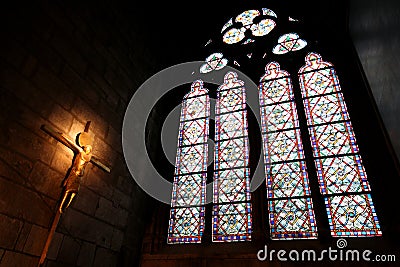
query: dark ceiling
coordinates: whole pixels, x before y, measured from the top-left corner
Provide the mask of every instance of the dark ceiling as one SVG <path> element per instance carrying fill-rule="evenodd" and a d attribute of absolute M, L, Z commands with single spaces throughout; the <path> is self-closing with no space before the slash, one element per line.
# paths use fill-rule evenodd
<path fill-rule="evenodd" d="M 263 7 L 270 8 L 278 14 L 278 26 L 286 24 L 289 16 L 300 20 L 305 29 L 311 34 L 315 31 L 321 39 L 325 35 L 340 35 L 347 31 L 347 20 L 348 0 L 328 0 L 322 1 L 312 0 L 296 1 L 292 0 L 282 1 L 275 0 L 267 1 L 216 1 L 205 0 L 196 2 L 192 1 L 187 2 L 183 5 L 174 4 L 156 4 L 152 1 L 142 1 L 140 5 L 127 4 L 126 11 L 131 19 L 134 26 L 141 34 L 142 40 L 152 51 L 161 64 L 170 65 L 187 61 L 204 60 L 210 53 L 203 47 L 209 39 L 213 40 L 213 46 L 222 40 L 220 32 L 223 25 L 231 18 L 248 9 L 259 9 Z"/>

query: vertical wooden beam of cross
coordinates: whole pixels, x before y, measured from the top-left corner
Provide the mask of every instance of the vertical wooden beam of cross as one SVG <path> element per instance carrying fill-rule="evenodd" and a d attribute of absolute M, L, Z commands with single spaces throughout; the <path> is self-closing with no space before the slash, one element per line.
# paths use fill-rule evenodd
<path fill-rule="evenodd" d="M 55 215 L 44 247 L 39 261 L 38 266 L 43 266 L 49 248 L 56 229 L 61 216 L 69 206 L 79 190 L 81 180 L 84 175 L 85 168 L 89 162 L 95 165 L 106 172 L 110 173 L 111 169 L 101 162 L 96 156 L 92 155 L 93 139 L 93 135 L 89 133 L 90 123 L 92 122 L 88 121 L 83 132 L 81 132 L 77 135 L 76 142 L 63 133 L 58 132 L 50 127 L 45 125 L 41 125 L 41 129 L 54 138 L 72 150 L 75 154 L 73 163 L 67 178 L 64 180 L 63 189 L 63 193 L 61 201 L 58 205 L 57 210 Z"/>

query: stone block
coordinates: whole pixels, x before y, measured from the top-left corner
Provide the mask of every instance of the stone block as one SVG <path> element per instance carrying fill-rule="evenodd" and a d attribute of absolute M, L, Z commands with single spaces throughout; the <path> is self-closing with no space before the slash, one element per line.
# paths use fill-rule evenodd
<path fill-rule="evenodd" d="M 96 108 L 96 111 L 97 109 L 99 115 L 106 121 L 115 128 L 119 128 L 119 125 L 122 125 L 122 118 L 116 113 L 115 109 L 111 108 L 109 104 L 105 99 L 101 99 Z"/>
<path fill-rule="evenodd" d="M 94 215 L 98 206 L 99 196 L 91 190 L 85 186 L 81 186 L 78 194 L 75 198 L 72 204 L 74 208 L 83 212 L 90 215 Z"/>
<path fill-rule="evenodd" d="M 83 132 L 85 128 L 86 122 L 82 122 L 74 118 L 72 124 L 70 131 L 69 131 L 68 135 L 70 138 L 75 140 L 75 139 L 79 133 Z"/>
<path fill-rule="evenodd" d="M 66 234 L 72 235 L 78 237 L 82 240 L 97 244 L 97 245 L 108 248 L 110 247 L 113 233 L 113 228 L 111 225 L 89 216 L 78 211 L 70 208 L 68 209 L 60 222 L 58 229 Z"/>
<path fill-rule="evenodd" d="M 85 124 L 87 120 L 92 122 L 90 128 L 93 134 L 99 137 L 104 139 L 107 134 L 108 128 L 107 124 L 98 114 L 93 103 L 90 102 L 90 98 L 85 101 L 82 98 L 78 97 L 75 101 L 72 110 L 72 114 L 81 122 Z"/>
<path fill-rule="evenodd" d="M 124 193 L 117 189 L 114 189 L 112 198 L 113 206 L 122 208 L 128 210 L 130 209 L 132 204 L 132 197 Z"/>
<path fill-rule="evenodd" d="M 120 207 L 116 207 L 113 202 L 109 200 L 104 198 L 100 198 L 99 200 L 99 204 L 95 214 L 97 218 L 101 219 L 111 224 L 121 228 L 125 227 L 127 222 L 128 216 L 128 212 Z"/>
<path fill-rule="evenodd" d="M 47 228 L 39 227 L 41 226 L 32 225 L 30 233 L 26 242 L 24 248 L 23 252 L 33 255 L 38 256 L 40 256 L 47 238 L 48 233 L 48 229 Z"/>
<path fill-rule="evenodd" d="M 110 125 L 108 130 L 108 134 L 106 138 L 105 137 L 105 142 L 110 145 L 113 149 L 122 154 L 122 136 L 120 132 L 121 130 L 121 128 L 114 128 L 114 127 Z M 119 131 L 115 130 L 118 129 Z"/>
<path fill-rule="evenodd" d="M 112 267 L 117 266 L 117 259 L 116 254 L 109 250 L 99 247 L 96 250 L 95 258 L 93 267 L 94 266 L 99 267 Z"/>
<path fill-rule="evenodd" d="M 22 222 L 23 226 L 19 234 L 17 242 L 15 246 L 15 250 L 17 251 L 21 251 L 22 252 L 29 236 L 30 232 L 31 232 L 32 224 L 27 222 Z"/>
<path fill-rule="evenodd" d="M 49 164 L 52 156 L 54 152 L 54 147 L 48 146 L 46 140 L 32 132 L 32 131 L 15 122 L 11 122 L 13 123 L 8 124 L 6 129 L 3 130 L 8 131 L 8 138 L 3 144 L 12 150 L 32 160 L 32 161 L 39 160 L 43 161 L 45 163 Z"/>
<path fill-rule="evenodd" d="M 89 101 L 94 105 L 96 105 L 99 101 L 99 95 L 96 91 L 96 89 L 91 86 L 88 81 L 84 80 L 82 76 L 83 74 L 80 75 L 73 70 L 72 68 L 67 65 L 65 65 L 62 71 L 61 75 L 61 79 L 74 91 L 81 97 L 88 100 Z"/>
<path fill-rule="evenodd" d="M 62 144 L 61 143 L 57 143 L 55 152 L 50 164 L 51 168 L 52 168 L 60 173 L 64 175 L 62 178 L 64 179 L 65 176 L 66 176 L 67 172 L 71 167 L 73 162 L 74 153 L 70 149 L 66 147 Z"/>
<path fill-rule="evenodd" d="M 98 73 L 94 68 L 89 67 L 86 74 L 86 77 L 88 81 L 91 85 L 92 86 L 99 88 L 101 92 L 100 96 L 102 97 L 100 98 L 107 98 L 107 97 L 110 93 L 114 92 L 102 75 L 102 73 Z"/>
<path fill-rule="evenodd" d="M 59 253 L 58 254 L 57 261 L 59 261 L 70 264 L 76 264 L 81 245 L 81 242 L 69 236 L 64 236 Z"/>
<path fill-rule="evenodd" d="M 41 89 L 43 92 L 49 96 L 57 103 L 65 109 L 68 110 L 70 109 L 74 100 L 74 94 L 71 94 L 71 89 L 74 90 L 74 88 L 70 88 L 58 77 L 50 70 L 42 66 L 37 70 L 37 71 L 33 78 L 33 81 L 37 87 Z"/>
<path fill-rule="evenodd" d="M 2 174 L 3 178 L 7 180 L 12 181 L 15 183 L 23 185 L 26 183 L 26 178 L 24 177 L 14 169 L 13 170 L 12 163 L 6 162 L 2 159 L 0 159 L 0 169 L 2 170 Z"/>
<path fill-rule="evenodd" d="M 7 90 L 13 94 L 21 101 L 25 104 L 30 107 L 36 112 L 46 117 L 51 113 L 51 109 L 53 104 L 49 97 L 41 91 L 23 76 L 18 72 L 11 68 L 0 60 L 0 80 L 2 83 L 2 87 Z M 13 104 L 18 106 L 18 101 Z"/>
<path fill-rule="evenodd" d="M 115 150 L 101 139 L 96 136 L 94 140 L 93 150 L 93 154 L 95 155 L 102 160 L 102 162 L 108 166 L 112 166 L 115 160 L 117 154 Z"/>
<path fill-rule="evenodd" d="M 20 266 L 27 267 L 36 267 L 39 261 L 39 258 L 25 254 L 20 253 L 6 250 L 4 254 L 2 260 L 0 264 L 1 267 L 22 267 Z"/>
<path fill-rule="evenodd" d="M 54 201 L 27 188 L 10 182 L 0 177 L 0 193 L 1 197 L 0 206 L 0 212 L 4 214 L 9 214 L 10 216 L 46 227 L 49 227 L 50 221 L 53 217 L 53 209 L 55 206 L 55 201 Z"/>
<path fill-rule="evenodd" d="M 114 229 L 114 230 L 111 243 L 111 249 L 115 251 L 120 251 L 122 244 L 124 240 L 124 232 L 121 231 L 117 229 Z"/>
<path fill-rule="evenodd" d="M 55 33 L 51 41 L 52 45 L 56 51 L 58 51 L 64 59 L 74 70 L 78 73 L 85 73 L 88 65 L 87 61 L 84 58 L 75 47 L 74 48 L 70 41 L 62 32 L 58 32 L 56 33 Z"/>
<path fill-rule="evenodd" d="M 36 57 L 39 63 L 39 66 L 46 67 L 52 70 L 56 74 L 60 73 L 61 69 L 65 64 L 65 60 L 55 51 L 53 47 L 50 46 L 48 42 L 44 41 L 39 35 L 34 35 L 29 41 L 26 45 L 27 50 L 31 51 L 32 55 Z M 50 38 L 46 36 L 45 38 Z"/>
<path fill-rule="evenodd" d="M 0 240 L 0 247 L 7 249 L 13 249 L 17 241 L 18 237 L 19 234 L 22 228 L 23 223 L 19 220 L 8 217 L 2 214 L 0 214 L 0 229 L 3 229 L 2 232 Z M 3 230 L 6 229 L 8 230 Z"/>
<path fill-rule="evenodd" d="M 60 106 L 59 105 L 55 105 L 52 110 L 52 112 L 48 119 L 48 120 L 58 128 L 64 133 L 68 133 L 71 127 L 73 120 L 73 116 L 66 110 Z"/>
<path fill-rule="evenodd" d="M 24 178 L 28 177 L 31 172 L 33 168 L 33 164 L 32 161 L 13 151 L 0 147 L 0 158 L 5 162 Z"/>
<path fill-rule="evenodd" d="M 91 243 L 86 242 L 82 242 L 81 248 L 79 254 L 76 265 L 85 267 L 88 266 L 93 266 L 93 262 L 95 254 L 96 249 L 96 245 Z"/>
<path fill-rule="evenodd" d="M 56 232 L 55 232 L 47 254 L 47 259 L 49 259 L 53 260 L 57 259 L 58 255 L 64 236 L 63 234 Z"/>
<path fill-rule="evenodd" d="M 132 177 L 128 176 L 124 176 L 120 175 L 122 176 L 118 176 L 117 181 L 117 188 L 121 191 L 128 195 L 130 195 L 131 194 L 133 190 L 134 184 L 135 183 Z"/>
<path fill-rule="evenodd" d="M 110 174 L 107 173 L 102 170 L 101 170 L 96 166 L 91 165 L 86 168 L 87 171 L 86 174 L 82 179 L 82 184 L 86 186 L 90 189 L 97 193 L 98 195 L 103 196 L 110 199 L 112 197 L 113 191 L 113 187 L 109 181 Z"/>
<path fill-rule="evenodd" d="M 103 198 L 105 197 L 100 197 L 99 199 L 98 206 L 96 210 L 95 215 L 96 217 L 109 223 L 114 225 L 115 223 L 115 214 L 116 210 L 113 206 L 112 200 L 111 202 L 110 200 Z"/>
<path fill-rule="evenodd" d="M 101 54 L 98 53 L 94 48 L 92 44 L 92 43 L 87 40 L 86 35 L 83 34 L 79 31 L 75 31 L 74 34 L 74 44 L 80 49 L 81 53 L 85 55 L 85 58 L 91 67 L 95 68 L 99 73 L 103 73 L 105 71 L 106 65 L 106 61 Z"/>
<path fill-rule="evenodd" d="M 58 172 L 55 171 L 48 166 L 39 161 L 35 163 L 35 164 L 30 176 L 29 177 L 29 181 L 32 186 L 38 191 L 56 200 L 58 200 L 61 194 L 64 176 Z"/>

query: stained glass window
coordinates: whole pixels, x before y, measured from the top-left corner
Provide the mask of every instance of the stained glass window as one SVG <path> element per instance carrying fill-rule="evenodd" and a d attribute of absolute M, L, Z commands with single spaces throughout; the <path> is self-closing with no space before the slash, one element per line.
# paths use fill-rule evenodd
<path fill-rule="evenodd" d="M 342 93 L 338 78 L 332 64 L 328 62 L 324 62 L 318 53 L 309 53 L 306 57 L 306 63 L 299 71 L 300 86 L 304 103 L 316 168 L 321 192 L 324 196 L 332 236 L 336 237 L 343 236 L 381 236 L 381 231 L 370 193 L 370 189 L 364 167 L 361 158 L 353 129 Z"/>
<path fill-rule="evenodd" d="M 214 53 L 212 54 L 206 58 L 206 62 L 200 68 L 200 73 L 206 73 L 210 72 L 214 70 L 220 70 L 226 66 L 228 62 L 229 61 L 225 58 L 223 58 L 223 54 L 221 53 Z"/>
<path fill-rule="evenodd" d="M 285 54 L 291 51 L 297 51 L 303 49 L 307 44 L 307 42 L 299 37 L 299 35 L 295 33 L 289 33 L 283 35 L 278 38 L 278 43 L 273 49 L 273 53 L 276 54 Z"/>
<path fill-rule="evenodd" d="M 254 40 L 250 38 L 248 39 L 244 42 L 241 44 L 243 45 L 251 43 L 252 43 L 256 40 Z"/>
<path fill-rule="evenodd" d="M 277 16 L 275 12 L 270 9 L 266 8 L 262 8 L 263 15 L 267 15 L 272 16 L 277 18 Z"/>
<path fill-rule="evenodd" d="M 235 22 L 239 22 L 243 24 L 243 26 L 253 25 L 253 19 L 260 15 L 260 12 L 257 10 L 248 10 L 246 11 L 245 11 L 240 14 L 235 18 Z"/>
<path fill-rule="evenodd" d="M 237 73 L 233 72 L 228 72 L 224 78 L 224 83 L 219 87 L 217 92 L 215 138 L 214 192 L 213 223 L 213 242 L 243 241 L 251 239 L 251 210 L 249 184 L 249 172 L 248 165 L 249 149 L 247 129 L 246 96 L 245 91 L 244 82 L 238 79 Z"/>
<path fill-rule="evenodd" d="M 225 23 L 221 31 L 221 33 L 225 31 L 226 29 L 233 25 L 233 23 L 232 18 L 226 23 Z"/>
<path fill-rule="evenodd" d="M 272 239 L 288 239 L 317 238 L 317 230 L 309 186 L 308 177 L 300 134 L 299 124 L 291 81 L 288 72 L 280 69 L 280 65 L 276 62 L 272 62 L 266 65 L 265 74 L 260 80 L 259 94 L 264 152 L 265 171 L 266 175 L 270 230 Z"/>
<path fill-rule="evenodd" d="M 258 23 L 254 23 L 254 19 L 259 16 L 269 16 L 276 17 L 276 14 L 271 10 L 266 8 L 262 8 L 262 13 L 257 10 L 249 10 L 245 11 L 240 14 L 235 18 L 235 22 L 239 23 L 243 26 L 239 28 L 230 28 L 233 24 L 232 19 L 227 22 L 223 27 L 220 33 L 223 33 L 223 42 L 229 44 L 239 43 L 245 38 L 247 30 L 250 30 L 253 36 L 264 36 L 273 30 L 276 25 L 275 21 L 271 18 L 261 19 Z M 247 44 L 249 39 L 246 39 Z"/>
<path fill-rule="evenodd" d="M 168 243 L 172 244 L 177 243 L 200 243 L 204 228 L 205 196 L 205 186 L 207 175 L 208 146 L 207 146 L 209 122 L 209 98 L 207 89 L 203 88 L 203 81 L 197 80 L 191 85 L 191 91 L 184 98 L 182 103 L 177 154 L 176 156 L 175 171 L 171 204 L 170 216 L 168 234 Z"/>

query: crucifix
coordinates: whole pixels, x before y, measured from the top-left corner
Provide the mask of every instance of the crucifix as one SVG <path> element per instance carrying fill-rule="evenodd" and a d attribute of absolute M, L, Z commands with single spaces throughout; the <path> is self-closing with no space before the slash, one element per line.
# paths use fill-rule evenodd
<path fill-rule="evenodd" d="M 53 237 L 61 215 L 67 209 L 78 192 L 80 187 L 81 180 L 84 174 L 85 169 L 89 162 L 95 165 L 106 172 L 110 173 L 110 168 L 103 164 L 96 156 L 92 155 L 93 145 L 93 135 L 89 133 L 90 121 L 88 121 L 83 132 L 78 133 L 75 143 L 73 140 L 63 133 L 58 132 L 50 127 L 45 125 L 40 126 L 42 130 L 72 150 L 75 154 L 72 166 L 69 171 L 68 175 L 64 181 L 63 186 L 63 194 L 54 218 L 44 247 L 39 261 L 38 266 L 42 266 L 46 258 L 47 253 Z"/>

